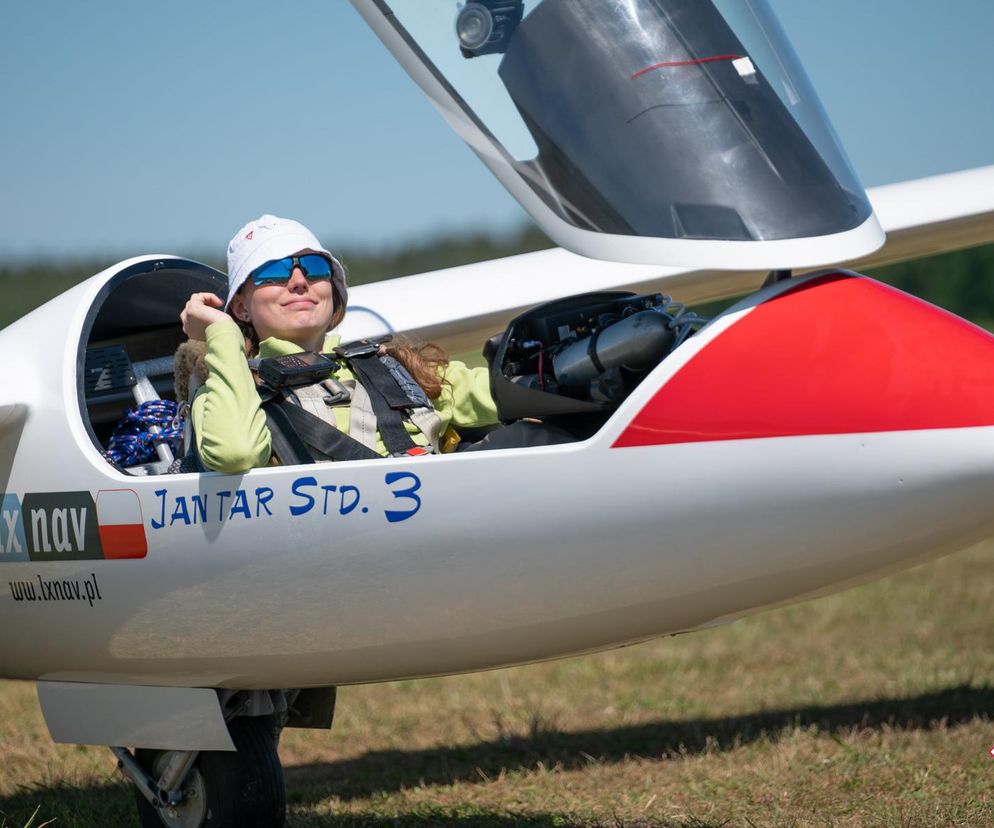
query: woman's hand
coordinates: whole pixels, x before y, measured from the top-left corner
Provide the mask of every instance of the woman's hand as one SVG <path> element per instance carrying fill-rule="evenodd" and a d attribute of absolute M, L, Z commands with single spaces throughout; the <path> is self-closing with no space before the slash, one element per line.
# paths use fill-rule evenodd
<path fill-rule="evenodd" d="M 206 340 L 206 328 L 216 322 L 226 321 L 233 322 L 232 318 L 222 310 L 224 304 L 221 299 L 214 294 L 209 292 L 192 294 L 180 316 L 184 332 L 190 339 L 202 341 Z"/>

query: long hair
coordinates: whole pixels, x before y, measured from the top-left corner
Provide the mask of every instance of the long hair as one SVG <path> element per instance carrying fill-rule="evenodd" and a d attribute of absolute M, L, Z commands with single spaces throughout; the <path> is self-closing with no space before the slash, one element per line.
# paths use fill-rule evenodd
<path fill-rule="evenodd" d="M 444 349 L 433 343 L 421 343 L 410 340 L 401 340 L 386 344 L 384 351 L 399 361 L 431 400 L 438 398 L 446 381 L 442 375 L 450 360 Z"/>

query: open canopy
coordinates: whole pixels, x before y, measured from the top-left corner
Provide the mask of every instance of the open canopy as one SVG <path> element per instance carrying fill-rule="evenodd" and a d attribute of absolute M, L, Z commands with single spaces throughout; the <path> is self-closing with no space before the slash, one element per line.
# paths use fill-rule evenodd
<path fill-rule="evenodd" d="M 781 28 L 764 0 L 473 0 L 352 0 L 358 9 L 458 131 L 550 236 L 565 247 L 585 255 L 622 261 L 734 268 L 811 266 L 861 256 L 881 245 L 883 237 L 866 196 Z"/>

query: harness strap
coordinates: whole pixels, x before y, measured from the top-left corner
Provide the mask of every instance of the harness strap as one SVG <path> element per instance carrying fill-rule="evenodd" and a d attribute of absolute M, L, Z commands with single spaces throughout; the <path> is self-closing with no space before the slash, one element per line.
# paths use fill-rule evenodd
<path fill-rule="evenodd" d="M 388 355 L 379 355 L 377 343 L 358 343 L 363 347 L 338 349 L 337 354 L 357 376 L 357 381 L 348 381 L 344 385 L 335 379 L 280 392 L 263 384 L 259 388 L 272 435 L 274 452 L 286 462 L 310 463 L 320 459 L 340 460 L 373 459 L 382 457 L 376 449 L 380 438 L 389 455 L 426 454 L 429 450 L 416 444 L 407 429 L 407 420 L 424 435 L 434 452 L 439 452 L 442 421 L 423 390 L 400 363 Z M 350 404 L 348 434 L 337 428 L 331 408 L 344 404 Z M 325 386 L 334 381 L 334 389 Z"/>
<path fill-rule="evenodd" d="M 281 406 L 275 398 L 263 402 L 262 408 L 267 417 L 267 423 L 271 435 L 273 450 L 280 461 L 286 464 L 313 464 L 315 461 Z"/>
<path fill-rule="evenodd" d="M 355 383 L 352 392 L 352 402 L 349 413 L 350 417 L 349 428 L 349 434 L 361 443 L 371 449 L 376 449 L 377 422 L 369 395 L 360 383 Z"/>
<path fill-rule="evenodd" d="M 389 371 L 392 377 L 414 406 L 408 412 L 408 418 L 428 440 L 434 453 L 439 453 L 442 428 L 442 421 L 426 393 L 403 365 L 392 356 L 385 354 L 379 356 L 379 360 Z"/>
<path fill-rule="evenodd" d="M 285 396 L 294 400 L 299 406 L 310 413 L 320 417 L 326 412 L 329 406 L 324 402 L 328 394 L 327 390 L 320 384 L 306 386 L 299 386 L 285 392 Z"/>
<path fill-rule="evenodd" d="M 404 425 L 402 412 L 412 408 L 412 402 L 396 381 L 388 369 L 374 353 L 365 356 L 355 357 L 349 360 L 350 367 L 359 377 L 359 385 L 363 386 L 368 393 L 381 438 L 389 454 L 403 454 L 416 446 Z"/>
<path fill-rule="evenodd" d="M 357 357 L 353 357 L 346 360 L 350 368 L 362 378 L 363 383 L 374 399 L 373 390 L 377 392 L 392 409 L 403 411 L 416 405 L 378 354 L 373 353 Z"/>
<path fill-rule="evenodd" d="M 433 404 L 424 390 L 401 363 L 393 357 L 387 354 L 379 355 L 379 360 L 389 371 L 394 380 L 400 387 L 413 406 L 431 408 Z"/>
<path fill-rule="evenodd" d="M 288 401 L 275 399 L 263 405 L 268 415 L 277 410 L 275 418 L 278 422 L 281 414 L 290 427 L 287 431 L 296 435 L 297 439 L 328 456 L 334 461 L 380 459 L 381 455 L 302 408 Z M 305 447 L 308 460 L 303 462 L 315 462 Z M 293 439 L 288 441 L 292 447 Z"/>
<path fill-rule="evenodd" d="M 433 407 L 412 409 L 409 413 L 409 419 L 429 440 L 433 453 L 440 453 L 440 443 L 442 428 L 441 418 Z"/>

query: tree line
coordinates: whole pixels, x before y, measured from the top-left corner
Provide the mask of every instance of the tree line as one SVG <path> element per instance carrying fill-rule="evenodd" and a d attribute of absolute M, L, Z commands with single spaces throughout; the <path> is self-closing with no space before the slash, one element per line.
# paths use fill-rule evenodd
<path fill-rule="evenodd" d="M 505 235 L 478 234 L 443 236 L 420 244 L 375 250 L 356 248 L 337 251 L 348 269 L 350 284 L 356 285 L 544 249 L 553 246 L 551 241 L 537 229 L 529 226 Z M 939 255 L 868 271 L 870 275 L 951 311 L 994 331 L 994 244 Z M 35 261 L 21 265 L 0 265 L 0 283 L 6 300 L 0 306 L 0 329 L 71 287 L 127 256 L 113 258 L 55 262 Z M 215 255 L 189 256 L 224 271 L 226 264 Z"/>

